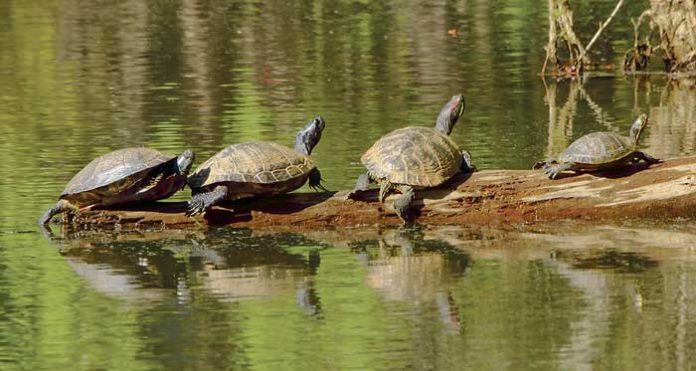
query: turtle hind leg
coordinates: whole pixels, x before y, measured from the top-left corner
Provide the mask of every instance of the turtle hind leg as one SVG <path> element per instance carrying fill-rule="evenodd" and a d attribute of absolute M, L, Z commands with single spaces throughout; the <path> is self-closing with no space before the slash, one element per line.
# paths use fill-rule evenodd
<path fill-rule="evenodd" d="M 661 162 L 661 160 L 654 158 L 644 152 L 638 151 L 634 153 L 634 159 L 637 161 L 643 160 L 644 161 L 649 165 L 656 164 Z"/>
<path fill-rule="evenodd" d="M 472 164 L 470 152 L 463 150 L 462 153 L 462 163 L 460 167 L 461 172 L 467 174 L 465 173 L 469 173 L 476 172 L 477 170 L 476 166 Z"/>
<path fill-rule="evenodd" d="M 39 220 L 39 224 L 42 226 L 47 226 L 50 222 L 54 215 L 70 211 L 79 211 L 78 207 L 74 205 L 63 199 L 61 199 L 53 206 L 48 209 L 42 216 Z"/>
<path fill-rule="evenodd" d="M 308 183 L 309 187 L 315 191 L 317 191 L 321 190 L 325 192 L 331 192 L 325 188 L 321 183 L 323 180 L 320 171 L 316 168 L 315 168 L 310 171 L 308 179 Z"/>
<path fill-rule="evenodd" d="M 347 198 L 349 199 L 353 199 L 357 192 L 362 191 L 367 191 L 372 180 L 368 173 L 367 172 L 360 175 L 357 180 L 356 185 L 354 189 L 348 193 Z"/>
<path fill-rule="evenodd" d="M 571 162 L 566 162 L 560 163 L 553 161 L 555 162 L 543 164 L 544 171 L 550 179 L 556 179 L 559 173 L 567 170 L 571 170 L 575 164 Z"/>
<path fill-rule="evenodd" d="M 412 203 L 415 197 L 414 189 L 410 186 L 402 185 L 398 187 L 402 195 L 395 200 L 393 205 L 396 212 L 399 217 L 404 223 L 404 224 L 409 223 L 413 220 L 413 212 Z"/>
<path fill-rule="evenodd" d="M 370 183 L 372 183 L 372 179 L 370 177 L 368 173 L 363 173 L 358 177 L 354 191 L 367 191 L 369 188 Z"/>
<path fill-rule="evenodd" d="M 379 202 L 383 203 L 385 198 L 389 193 L 391 191 L 395 188 L 394 187 L 392 183 L 385 179 L 380 183 L 380 188 L 379 192 L 378 197 Z"/>
<path fill-rule="evenodd" d="M 188 203 L 186 215 L 191 216 L 202 213 L 209 209 L 213 205 L 225 198 L 228 190 L 226 186 L 218 185 L 216 188 L 209 192 L 201 193 L 194 195 Z"/>

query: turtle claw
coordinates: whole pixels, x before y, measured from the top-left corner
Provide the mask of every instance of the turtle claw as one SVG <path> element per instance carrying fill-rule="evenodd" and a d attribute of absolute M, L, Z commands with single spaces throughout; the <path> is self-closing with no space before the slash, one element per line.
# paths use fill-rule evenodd
<path fill-rule="evenodd" d="M 308 184 L 310 188 L 316 192 L 319 192 L 319 190 L 326 192 L 331 192 L 325 188 L 321 183 L 323 179 L 320 172 L 317 168 L 314 168 L 310 173 L 308 179 Z"/>
<path fill-rule="evenodd" d="M 215 189 L 209 192 L 205 193 L 200 193 L 193 196 L 188 202 L 186 216 L 192 216 L 203 213 L 213 205 L 220 201 L 224 199 L 228 191 L 227 187 L 222 185 L 218 185 Z"/>
<path fill-rule="evenodd" d="M 567 162 L 560 163 L 556 161 L 547 163 L 543 167 L 543 172 L 551 179 L 556 179 L 560 173 L 564 171 L 573 169 L 574 163 L 565 163 Z"/>
<path fill-rule="evenodd" d="M 320 184 L 310 184 L 309 187 L 316 192 L 322 191 L 325 192 L 330 192 L 329 190 L 325 188 L 322 184 L 318 183 Z"/>
<path fill-rule="evenodd" d="M 543 172 L 547 175 L 549 179 L 555 179 L 556 175 L 557 177 L 557 173 L 554 168 L 554 167 L 548 164 L 545 164 L 543 167 Z"/>
<path fill-rule="evenodd" d="M 185 214 L 187 216 L 195 216 L 195 215 L 203 213 L 205 210 L 205 206 L 203 201 L 199 199 L 194 199 L 196 200 L 189 201 L 187 206 L 187 210 Z"/>

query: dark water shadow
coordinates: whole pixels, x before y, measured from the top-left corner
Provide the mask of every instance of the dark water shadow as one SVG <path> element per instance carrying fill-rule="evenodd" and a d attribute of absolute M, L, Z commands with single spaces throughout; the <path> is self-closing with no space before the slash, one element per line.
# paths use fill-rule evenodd
<path fill-rule="evenodd" d="M 188 203 L 185 201 L 163 201 L 151 201 L 122 205 L 118 205 L 103 207 L 97 207 L 90 209 L 94 211 L 104 210 L 113 211 L 135 211 L 152 212 L 172 214 L 182 213 L 186 212 Z"/>

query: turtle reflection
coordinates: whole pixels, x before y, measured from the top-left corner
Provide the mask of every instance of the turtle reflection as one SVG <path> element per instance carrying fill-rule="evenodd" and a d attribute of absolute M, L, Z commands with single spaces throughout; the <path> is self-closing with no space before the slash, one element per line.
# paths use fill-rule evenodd
<path fill-rule="evenodd" d="M 199 247 L 189 236 L 184 234 L 155 232 L 122 234 L 106 232 L 83 232 L 64 235 L 58 242 L 62 253 L 76 274 L 80 276 L 96 291 L 105 295 L 125 299 L 149 299 L 157 301 L 166 299 L 174 294 L 178 301 L 188 301 L 188 291 L 186 280 L 189 272 L 199 270 L 204 266 L 210 264 L 220 264 L 223 260 L 216 251 Z"/>
<path fill-rule="evenodd" d="M 196 273 L 196 282 L 221 301 L 234 301 L 272 297 L 294 291 L 298 308 L 310 315 L 317 315 L 321 313 L 321 302 L 314 286 L 314 276 L 321 262 L 319 251 L 314 242 L 308 241 L 299 236 L 287 234 L 279 234 L 263 236 L 253 236 L 249 233 L 243 234 L 218 231 L 214 241 L 209 239 L 204 242 L 216 246 L 225 246 L 217 248 L 224 260 L 223 265 L 208 265 Z"/>
<path fill-rule="evenodd" d="M 385 232 L 376 243 L 365 243 L 352 247 L 367 266 L 366 284 L 377 291 L 385 300 L 396 302 L 408 302 L 422 308 L 430 306 L 436 307 L 440 320 L 448 330 L 460 331 L 459 310 L 451 292 L 458 279 L 463 275 L 470 264 L 469 256 L 444 242 L 436 240 L 424 240 L 422 232 L 415 230 L 393 230 Z"/>
<path fill-rule="evenodd" d="M 180 305 L 191 301 L 191 291 L 208 293 L 221 302 L 235 301 L 253 298 L 263 298 L 295 292 L 297 307 L 312 316 L 321 313 L 320 299 L 314 288 L 313 277 L 320 263 L 320 255 L 315 243 L 309 242 L 300 237 L 283 235 L 253 237 L 248 231 L 233 230 L 208 234 L 194 235 L 155 232 L 149 233 L 117 234 L 104 232 L 84 233 L 68 236 L 58 241 L 63 255 L 76 273 L 87 281 L 94 290 L 107 296 L 158 301 L 173 297 Z"/>
<path fill-rule="evenodd" d="M 635 252 L 627 251 L 620 251 L 613 249 L 598 251 L 572 251 L 557 253 L 556 257 L 557 259 L 569 261 L 573 268 L 578 269 L 611 269 L 621 273 L 636 273 L 641 272 L 659 265 L 658 261 L 654 260 L 647 256 Z"/>

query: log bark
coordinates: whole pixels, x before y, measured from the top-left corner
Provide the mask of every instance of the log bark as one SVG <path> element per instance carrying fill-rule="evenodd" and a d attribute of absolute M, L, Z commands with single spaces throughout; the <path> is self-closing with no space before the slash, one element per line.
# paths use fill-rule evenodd
<path fill-rule="evenodd" d="M 589 223 L 602 223 L 632 219 L 645 219 L 686 218 L 689 224 L 696 220 L 696 156 L 669 159 L 657 165 L 634 164 L 619 172 L 588 174 L 564 173 L 562 179 L 550 180 L 539 171 L 525 170 L 487 170 L 456 178 L 441 187 L 416 192 L 417 223 L 426 224 L 517 226 L 532 225 L 565 219 L 580 220 Z M 384 204 L 377 202 L 377 189 L 358 193 L 355 200 L 346 200 L 347 191 L 331 193 L 295 193 L 282 196 L 231 203 L 214 207 L 202 216 L 190 217 L 184 215 L 186 202 L 162 202 L 136 208 L 87 211 L 65 217 L 63 223 L 78 229 L 160 229 L 204 227 L 210 225 L 257 228 L 266 227 L 310 230 L 343 226 L 399 225 L 400 221 L 394 212 L 392 206 L 395 195 L 389 196 Z"/>

